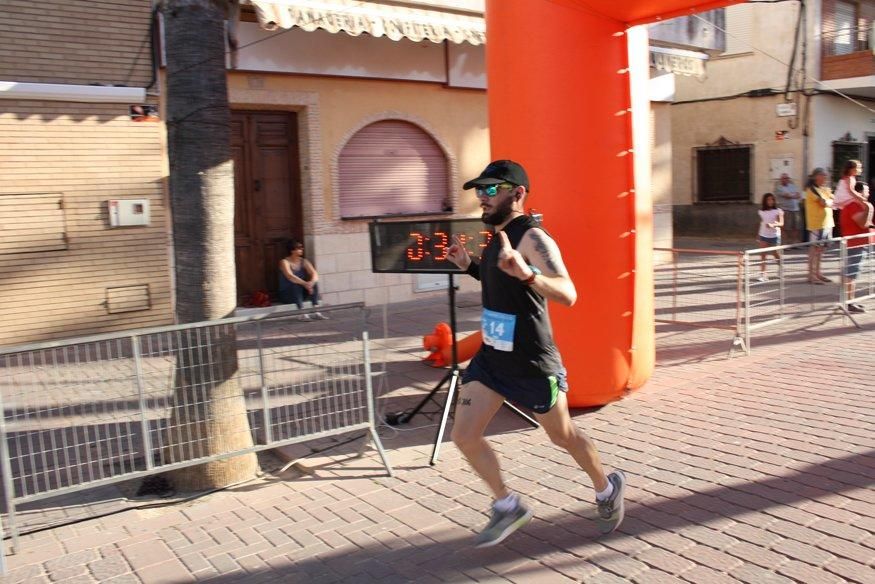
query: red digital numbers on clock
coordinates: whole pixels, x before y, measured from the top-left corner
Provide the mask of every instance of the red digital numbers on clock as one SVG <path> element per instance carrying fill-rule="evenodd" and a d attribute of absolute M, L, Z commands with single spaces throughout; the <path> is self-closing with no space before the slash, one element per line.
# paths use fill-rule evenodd
<path fill-rule="evenodd" d="M 412 246 L 408 247 L 406 252 L 408 260 L 416 262 L 423 260 L 426 254 L 424 243 L 426 238 L 421 233 L 411 232 L 409 237 L 414 238 L 415 242 Z"/>
<path fill-rule="evenodd" d="M 479 258 L 491 240 L 493 235 L 491 231 L 478 231 L 477 237 L 462 232 L 452 237 L 447 231 L 435 231 L 428 235 L 421 232 L 409 232 L 409 237 L 414 241 L 407 248 L 405 254 L 408 262 L 421 262 L 430 260 L 436 262 L 448 262 L 449 248 L 453 243 L 453 239 L 457 238 L 466 251 L 471 255 Z M 472 242 L 476 245 L 476 249 L 471 249 Z"/>
<path fill-rule="evenodd" d="M 434 236 L 438 240 L 433 246 L 436 252 L 435 257 L 435 261 L 442 261 L 446 260 L 448 256 L 449 238 L 447 234 L 443 232 L 435 232 Z"/>
<path fill-rule="evenodd" d="M 481 256 L 483 251 L 489 244 L 493 236 L 493 232 L 486 230 L 478 232 L 483 237 L 483 242 L 479 244 L 479 252 Z"/>

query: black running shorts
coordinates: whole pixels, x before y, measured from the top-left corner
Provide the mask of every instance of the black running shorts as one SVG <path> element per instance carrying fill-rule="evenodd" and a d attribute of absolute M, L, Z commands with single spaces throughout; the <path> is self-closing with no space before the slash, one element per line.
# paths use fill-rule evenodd
<path fill-rule="evenodd" d="M 477 381 L 499 394 L 509 401 L 529 409 L 540 415 L 549 412 L 556 403 L 560 391 L 567 392 L 568 388 L 566 373 L 564 369 L 552 375 L 547 375 L 536 377 L 516 377 L 508 376 L 492 370 L 479 353 L 472 360 L 462 375 L 462 384 Z"/>

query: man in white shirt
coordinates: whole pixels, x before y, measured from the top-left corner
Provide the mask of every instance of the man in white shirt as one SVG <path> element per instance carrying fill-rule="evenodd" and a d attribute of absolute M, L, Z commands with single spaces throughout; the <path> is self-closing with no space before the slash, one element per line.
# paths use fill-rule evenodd
<path fill-rule="evenodd" d="M 802 198 L 800 191 L 790 178 L 788 174 L 783 173 L 780 178 L 780 182 L 775 189 L 774 194 L 776 195 L 778 208 L 784 211 L 785 233 L 787 236 L 784 243 L 790 243 L 789 239 L 798 237 L 800 242 L 805 240 L 802 230 L 804 225 L 801 219 L 800 212 L 800 201 Z"/>

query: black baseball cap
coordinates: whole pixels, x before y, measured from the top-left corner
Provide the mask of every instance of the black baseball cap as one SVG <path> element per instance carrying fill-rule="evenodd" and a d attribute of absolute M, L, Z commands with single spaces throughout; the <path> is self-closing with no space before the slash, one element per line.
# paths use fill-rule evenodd
<path fill-rule="evenodd" d="M 517 186 L 524 186 L 529 191 L 529 180 L 525 169 L 518 163 L 511 160 L 497 160 L 490 163 L 481 173 L 477 178 L 470 180 L 463 185 L 463 189 L 467 190 L 479 186 L 486 186 L 504 183 L 510 183 Z"/>

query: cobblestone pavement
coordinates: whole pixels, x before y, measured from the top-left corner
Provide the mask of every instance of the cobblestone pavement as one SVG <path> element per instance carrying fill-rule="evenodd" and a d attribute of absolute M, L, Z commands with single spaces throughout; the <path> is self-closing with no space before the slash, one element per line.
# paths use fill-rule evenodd
<path fill-rule="evenodd" d="M 575 422 L 597 440 L 607 465 L 628 473 L 627 518 L 620 530 L 608 537 L 596 536 L 592 487 L 566 454 L 551 445 L 541 430 L 531 430 L 503 411 L 490 428 L 490 440 L 501 455 L 510 485 L 534 506 L 537 519 L 499 546 L 481 551 L 470 547 L 472 533 L 485 523 L 489 497 L 451 443 L 444 446 L 438 466 L 428 466 L 435 416 L 419 416 L 404 430 L 380 429 L 398 476 L 386 479 L 373 451 L 358 459 L 354 442 L 307 460 L 308 474 L 289 471 L 194 500 L 152 509 L 132 510 L 24 536 L 19 553 L 9 556 L 7 582 L 302 582 L 572 582 L 703 583 L 836 582 L 875 583 L 875 389 L 872 382 L 875 317 L 864 314 L 859 332 L 838 317 L 822 313 L 757 332 L 753 356 L 725 359 L 732 333 L 658 326 L 659 367 L 649 385 L 625 399 L 596 411 L 576 412 Z M 385 342 L 377 341 L 373 357 L 388 363 L 380 406 L 389 411 L 406 408 L 443 373 L 417 363 L 419 338 L 443 315 L 438 303 L 431 310 L 393 309 Z M 462 300 L 462 327 L 476 327 L 476 302 Z"/>

